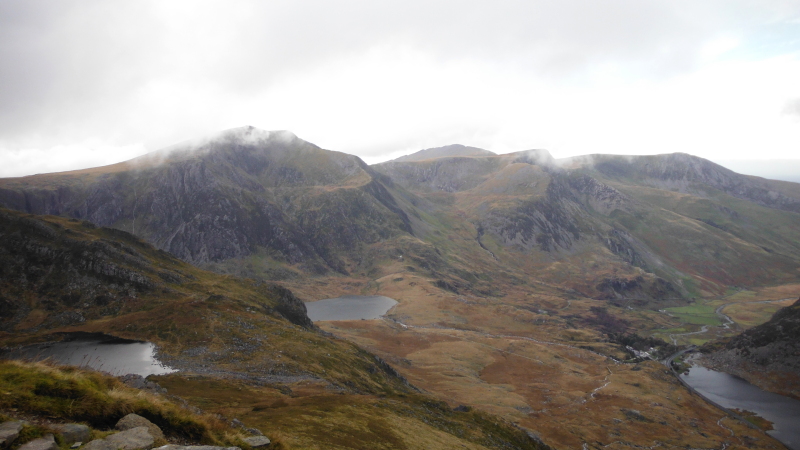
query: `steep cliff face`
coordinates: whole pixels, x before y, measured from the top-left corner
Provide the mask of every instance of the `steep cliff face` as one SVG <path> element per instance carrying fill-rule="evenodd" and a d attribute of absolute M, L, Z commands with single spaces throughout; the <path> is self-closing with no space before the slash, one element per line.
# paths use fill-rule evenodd
<path fill-rule="evenodd" d="M 796 205 L 800 205 L 800 185 L 778 183 L 740 175 L 705 160 L 684 154 L 632 157 L 597 155 L 556 161 L 545 151 L 529 151 L 503 155 L 448 157 L 417 161 L 393 161 L 373 166 L 406 189 L 438 205 L 458 218 L 467 218 L 476 228 L 479 246 L 495 261 L 513 261 L 517 264 L 529 261 L 541 271 L 549 261 L 570 261 L 570 267 L 585 266 L 579 271 L 588 275 L 582 292 L 595 298 L 618 299 L 664 299 L 695 295 L 713 295 L 729 284 L 757 285 L 771 279 L 795 279 L 800 231 L 796 227 Z"/>
<path fill-rule="evenodd" d="M 593 298 L 647 298 L 720 294 L 729 285 L 754 285 L 799 279 L 800 230 L 796 225 L 800 202 L 800 185 L 741 176 L 705 160 L 682 154 L 634 157 L 597 155 L 560 162 L 543 150 L 497 155 L 456 146 L 436 150 L 405 161 L 397 160 L 369 167 L 355 156 L 324 150 L 287 132 L 268 132 L 246 127 L 182 144 L 118 165 L 73 172 L 0 180 L 0 205 L 24 211 L 72 217 L 130 232 L 184 260 L 223 272 L 270 279 L 300 279 L 303 275 L 346 274 L 380 278 L 381 271 L 417 270 L 460 289 L 484 282 L 476 291 L 491 292 L 490 281 L 500 272 L 522 280 L 532 273 L 570 286 Z"/>
<path fill-rule="evenodd" d="M 46 222 L 6 210 L 0 209 L 0 271 L 3 275 L 0 281 L 0 329 L 7 331 L 19 326 L 36 329 L 74 324 L 116 313 L 127 303 L 168 283 L 181 283 L 188 277 L 178 270 L 156 267 L 142 253 L 141 244 L 125 233 L 110 229 L 99 230 L 89 223 L 73 225 L 85 233 L 53 223 Z M 42 320 L 27 317 L 35 310 L 48 311 L 48 316 Z M 163 253 L 164 260 L 172 260 L 171 256 Z"/>
<path fill-rule="evenodd" d="M 312 272 L 332 270 L 345 273 L 349 261 L 354 260 L 363 246 L 401 234 L 412 234 L 412 223 L 403 203 L 389 181 L 376 174 L 357 157 L 321 149 L 286 132 L 267 132 L 248 127 L 232 130 L 202 141 L 186 143 L 120 165 L 86 171 L 3 180 L 0 184 L 0 205 L 32 213 L 62 215 L 129 231 L 188 262 L 197 263 L 215 262 L 248 255 L 262 248 L 288 264 L 304 264 Z"/>

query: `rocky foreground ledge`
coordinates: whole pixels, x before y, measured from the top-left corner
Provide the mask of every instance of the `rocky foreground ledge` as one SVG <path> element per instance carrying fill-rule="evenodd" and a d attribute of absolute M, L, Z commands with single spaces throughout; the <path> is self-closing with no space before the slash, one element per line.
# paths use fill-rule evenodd
<path fill-rule="evenodd" d="M 60 443 L 72 449 L 89 450 L 149 450 L 153 449 L 162 450 L 241 450 L 241 447 L 226 447 L 203 445 L 185 445 L 166 444 L 165 436 L 160 428 L 145 418 L 135 414 L 128 414 L 118 421 L 115 427 L 118 431 L 101 438 L 92 439 L 92 430 L 88 426 L 80 424 L 59 424 L 48 426 L 54 432 L 25 442 L 19 442 L 26 439 L 23 431 L 28 422 L 22 421 L 7 421 L 0 424 L 0 448 L 7 448 L 21 444 L 17 450 L 60 450 Z M 243 439 L 244 443 L 252 449 L 266 449 L 272 444 L 267 437 L 262 435 L 248 437 Z"/>

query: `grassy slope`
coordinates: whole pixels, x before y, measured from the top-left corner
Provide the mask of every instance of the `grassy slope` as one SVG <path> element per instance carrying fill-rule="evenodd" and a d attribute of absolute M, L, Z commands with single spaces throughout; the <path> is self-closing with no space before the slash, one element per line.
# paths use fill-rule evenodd
<path fill-rule="evenodd" d="M 145 417 L 160 427 L 168 439 L 186 440 L 207 445 L 243 445 L 241 438 L 245 436 L 215 415 L 199 413 L 183 407 L 163 397 L 127 387 L 116 378 L 96 372 L 69 367 L 60 367 L 43 363 L 26 363 L 14 361 L 0 361 L 0 390 L 4 395 L 0 396 L 0 411 L 8 417 L 19 416 L 36 419 L 45 423 L 74 422 L 85 423 L 100 432 L 113 428 L 117 421 L 127 414 L 134 413 Z"/>

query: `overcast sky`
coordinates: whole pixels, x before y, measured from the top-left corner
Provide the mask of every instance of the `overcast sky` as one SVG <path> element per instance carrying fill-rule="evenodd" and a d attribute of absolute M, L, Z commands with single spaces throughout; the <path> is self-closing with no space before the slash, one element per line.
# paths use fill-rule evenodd
<path fill-rule="evenodd" d="M 88 167 L 116 162 L 218 130 L 247 125 L 269 130 L 286 129 L 321 147 L 356 154 L 371 164 L 424 148 L 459 143 L 504 152 L 545 147 L 557 158 L 588 153 L 647 154 L 681 151 L 716 160 L 800 158 L 800 2 L 796 0 L 668 0 L 381 1 L 197 1 L 67 1 L 3 0 L 0 4 L 0 176 L 15 176 Z"/>

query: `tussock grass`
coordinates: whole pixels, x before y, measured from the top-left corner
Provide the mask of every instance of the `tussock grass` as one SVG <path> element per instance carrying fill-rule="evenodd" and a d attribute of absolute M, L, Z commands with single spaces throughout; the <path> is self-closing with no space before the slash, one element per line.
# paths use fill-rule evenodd
<path fill-rule="evenodd" d="M 243 436 L 217 416 L 195 413 L 164 398 L 147 392 L 127 387 L 115 378 L 96 372 L 65 366 L 58 366 L 45 362 L 0 361 L 0 410 L 7 411 L 15 410 L 23 413 L 66 421 L 84 422 L 95 428 L 106 429 L 113 427 L 119 419 L 130 413 L 135 413 L 148 419 L 160 427 L 167 436 L 208 444 L 226 445 L 238 443 Z"/>

